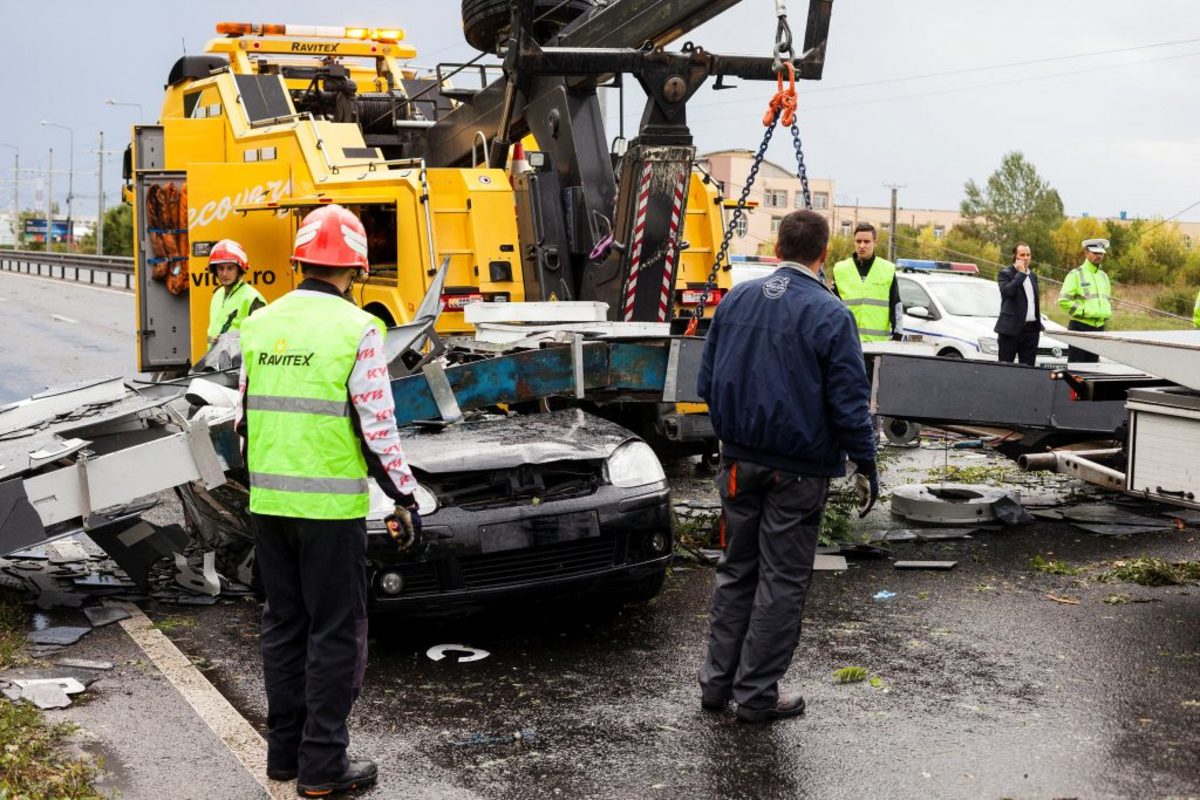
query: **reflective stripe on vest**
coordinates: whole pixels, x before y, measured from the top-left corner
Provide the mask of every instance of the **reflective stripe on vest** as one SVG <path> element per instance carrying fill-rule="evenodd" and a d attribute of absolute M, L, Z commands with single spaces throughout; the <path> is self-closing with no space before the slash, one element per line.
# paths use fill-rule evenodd
<path fill-rule="evenodd" d="M 355 495 L 368 491 L 367 479 L 317 478 L 310 478 L 255 472 L 249 474 L 253 486 L 263 489 L 291 492 L 315 494 L 334 494 Z"/>
<path fill-rule="evenodd" d="M 282 397 L 252 394 L 247 393 L 246 406 L 247 410 L 313 414 L 338 417 L 345 417 L 350 415 L 350 405 L 348 401 L 331 401 L 308 398 Z"/>
<path fill-rule="evenodd" d="M 369 509 L 367 470 L 360 439 L 354 428 L 347 382 L 358 358 L 360 338 L 371 324 L 383 333 L 379 320 L 338 296 L 295 290 L 247 318 L 241 327 L 241 343 L 246 376 L 247 466 L 250 476 L 250 511 L 261 514 L 312 519 L 349 519 L 365 517 Z"/>
<path fill-rule="evenodd" d="M 834 267 L 834 280 L 839 296 L 852 313 L 857 323 L 860 342 L 890 340 L 890 293 L 895 274 L 895 264 L 876 256 L 865 279 L 861 277 L 852 258 L 838 262 Z"/>

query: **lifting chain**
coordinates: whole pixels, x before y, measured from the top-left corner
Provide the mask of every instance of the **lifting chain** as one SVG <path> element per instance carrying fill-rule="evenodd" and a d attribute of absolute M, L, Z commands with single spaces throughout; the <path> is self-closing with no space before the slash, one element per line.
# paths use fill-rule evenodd
<path fill-rule="evenodd" d="M 797 175 L 801 180 L 804 208 L 812 210 L 812 200 L 800 134 L 795 121 L 796 99 L 794 84 L 794 68 L 790 60 L 785 62 L 778 76 L 778 89 L 762 121 L 767 130 L 756 154 L 733 214 L 725 230 L 721 244 L 696 307 L 685 331 L 686 336 L 695 335 L 711 292 L 715 288 L 718 273 L 722 263 L 726 261 L 733 234 L 744 215 L 748 198 L 776 126 L 782 120 L 791 130 L 798 167 Z M 785 89 L 783 85 L 783 72 L 785 68 L 789 76 L 789 86 Z M 777 7 L 782 7 L 782 0 L 777 0 Z M 781 24 L 786 25 L 781 16 Z"/>

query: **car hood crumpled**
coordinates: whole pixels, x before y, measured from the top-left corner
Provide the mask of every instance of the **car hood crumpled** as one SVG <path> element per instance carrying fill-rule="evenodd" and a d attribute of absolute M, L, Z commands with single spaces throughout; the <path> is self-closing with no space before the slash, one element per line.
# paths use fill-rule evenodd
<path fill-rule="evenodd" d="M 609 457 L 618 446 L 634 437 L 627 429 L 578 409 L 570 409 L 541 414 L 520 415 L 504 418 L 462 422 L 438 431 L 423 430 L 411 427 L 400 430 L 406 458 L 413 468 L 429 473 L 488 470 L 565 460 L 600 460 Z"/>

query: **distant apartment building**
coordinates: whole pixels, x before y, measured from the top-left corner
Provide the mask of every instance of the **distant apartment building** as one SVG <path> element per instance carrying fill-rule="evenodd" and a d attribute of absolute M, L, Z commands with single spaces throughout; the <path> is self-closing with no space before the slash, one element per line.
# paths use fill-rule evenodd
<path fill-rule="evenodd" d="M 792 210 L 804 207 L 801 181 L 792 171 L 764 159 L 748 199 L 757 205 L 746 216 L 745 222 L 736 229 L 730 248 L 731 255 L 750 255 L 770 252 L 780 221 Z M 880 230 L 887 230 L 890 223 L 890 207 L 866 206 L 836 201 L 835 180 L 828 178 L 809 178 L 813 209 L 826 217 L 834 234 L 850 235 L 858 221 L 870 222 Z M 732 149 L 712 152 L 699 156 L 700 165 L 719 182 L 730 205 L 735 202 L 748 178 L 755 154 L 750 150 Z M 901 207 L 897 215 L 897 223 L 919 227 L 931 226 L 938 239 L 963 219 L 957 210 L 914 209 Z"/>
<path fill-rule="evenodd" d="M 751 255 L 769 252 L 776 236 L 781 220 L 793 210 L 804 207 L 802 183 L 794 172 L 771 162 L 763 160 L 747 201 L 758 204 L 748 213 L 735 231 L 730 247 L 730 253 L 736 255 Z M 732 205 L 738 198 L 749 177 L 754 155 L 750 150 L 735 149 L 712 152 L 699 156 L 700 166 L 719 182 L 722 193 Z M 814 208 L 834 224 L 834 181 L 824 178 L 810 178 L 809 183 Z"/>

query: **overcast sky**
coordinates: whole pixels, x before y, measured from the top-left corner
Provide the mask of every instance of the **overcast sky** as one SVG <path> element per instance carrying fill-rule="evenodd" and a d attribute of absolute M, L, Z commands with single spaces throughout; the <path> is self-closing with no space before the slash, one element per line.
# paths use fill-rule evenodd
<path fill-rule="evenodd" d="M 1068 214 L 1171 216 L 1200 199 L 1200 111 L 1195 88 L 1200 77 L 1200 3 L 1195 0 L 1130 0 L 965 2 L 961 0 L 836 0 L 823 81 L 802 86 L 799 117 L 811 175 L 835 179 L 838 203 L 886 204 L 886 183 L 906 184 L 900 195 L 903 207 L 957 208 L 966 179 L 985 180 L 1008 150 L 1021 150 L 1062 195 Z M 45 171 L 48 147 L 55 148 L 54 198 L 65 200 L 68 132 L 38 125 L 44 119 L 73 126 L 77 215 L 95 214 L 97 133 L 104 131 L 106 150 L 123 150 L 138 109 L 104 104 L 107 98 L 141 104 L 147 118 L 156 118 L 166 74 L 181 52 L 201 52 L 217 20 L 403 26 L 421 64 L 466 60 L 476 55 L 462 39 L 459 1 L 365 0 L 337 3 L 308 0 L 188 3 L 141 0 L 59 0 L 51 9 L 36 3 L 4 2 L 0 42 L 7 64 L 8 109 L 0 118 L 0 142 L 20 147 L 21 166 Z M 771 88 L 751 82 L 731 91 L 700 90 L 688 111 L 698 146 L 703 150 L 756 147 L 762 135 L 760 118 Z M 714 52 L 769 54 L 774 34 L 773 0 L 747 0 L 686 37 Z M 0 147 L 0 210 L 12 204 L 12 149 Z M 111 154 L 104 163 L 107 203 L 118 201 L 120 158 Z M 785 166 L 795 164 L 786 132 L 772 143 L 769 158 Z M 801 39 L 807 1 L 789 0 L 796 39 Z M 32 206 L 35 178 L 27 173 L 21 183 L 21 206 Z M 641 104 L 627 97 L 627 133 L 634 132 Z M 611 106 L 611 136 L 616 134 L 615 101 Z M 1200 219 L 1198 204 L 1181 219 Z"/>

